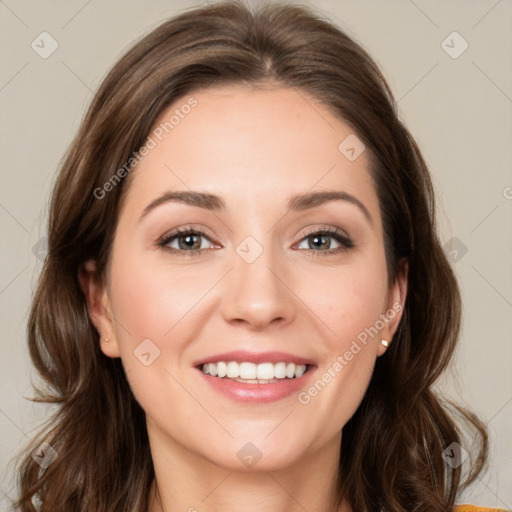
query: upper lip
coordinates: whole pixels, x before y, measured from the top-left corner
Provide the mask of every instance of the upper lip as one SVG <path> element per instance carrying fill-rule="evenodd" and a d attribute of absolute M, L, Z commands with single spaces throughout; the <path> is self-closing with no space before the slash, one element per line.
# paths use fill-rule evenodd
<path fill-rule="evenodd" d="M 307 365 L 313 365 L 314 361 L 292 354 L 278 351 L 254 352 L 243 350 L 236 350 L 238 351 L 233 351 L 216 354 L 208 357 L 203 358 L 194 362 L 193 366 L 200 366 L 207 363 L 214 363 L 222 361 L 227 362 L 233 361 L 238 362 L 251 362 L 256 364 L 268 362 L 273 363 L 283 362 Z"/>

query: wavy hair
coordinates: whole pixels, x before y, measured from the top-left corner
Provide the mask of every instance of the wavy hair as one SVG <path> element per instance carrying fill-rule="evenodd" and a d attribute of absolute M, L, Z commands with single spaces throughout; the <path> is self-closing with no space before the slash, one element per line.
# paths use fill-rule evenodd
<path fill-rule="evenodd" d="M 49 213 L 48 252 L 32 302 L 28 325 L 28 348 L 44 385 L 31 400 L 57 404 L 57 410 L 19 457 L 16 510 L 50 512 L 145 512 L 154 472 L 143 410 L 134 398 L 119 359 L 108 358 L 100 351 L 97 331 L 90 320 L 77 275 L 85 260 L 95 259 L 101 276 L 105 273 L 122 199 L 131 180 L 121 178 L 103 199 L 97 197 L 100 190 L 144 144 L 158 116 L 170 104 L 208 86 L 242 83 L 253 85 L 272 84 L 292 88 L 316 98 L 351 127 L 367 148 L 382 216 L 389 281 L 394 282 L 402 259 L 408 259 L 408 294 L 400 324 L 388 351 L 378 359 L 363 402 L 342 430 L 338 492 L 333 511 L 345 496 L 355 511 L 434 512 L 451 510 L 460 490 L 469 485 L 484 468 L 489 453 L 486 426 L 474 414 L 440 397 L 432 387 L 452 358 L 460 329 L 461 299 L 454 273 L 443 251 L 436 230 L 434 193 L 428 169 L 415 141 L 401 121 L 387 81 L 364 49 L 343 31 L 308 7 L 268 2 L 256 8 L 235 0 L 190 9 L 158 26 L 124 54 L 102 82 L 63 161 L 53 191 Z M 452 442 L 463 443 L 463 424 L 473 430 L 476 443 L 467 477 L 444 462 L 441 454 Z M 44 472 L 30 455 L 45 441 L 59 454 Z"/>

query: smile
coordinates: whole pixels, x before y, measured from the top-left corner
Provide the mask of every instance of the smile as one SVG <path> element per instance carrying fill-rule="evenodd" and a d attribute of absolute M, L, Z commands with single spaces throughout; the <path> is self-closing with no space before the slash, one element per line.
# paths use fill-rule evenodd
<path fill-rule="evenodd" d="M 292 379 L 301 377 L 308 369 L 308 365 L 289 362 L 279 362 L 275 363 L 267 362 L 256 364 L 252 362 L 220 361 L 216 362 L 205 363 L 201 367 L 202 372 L 213 377 L 232 379 L 238 382 L 253 384 L 266 384 L 276 382 L 281 379 Z"/>

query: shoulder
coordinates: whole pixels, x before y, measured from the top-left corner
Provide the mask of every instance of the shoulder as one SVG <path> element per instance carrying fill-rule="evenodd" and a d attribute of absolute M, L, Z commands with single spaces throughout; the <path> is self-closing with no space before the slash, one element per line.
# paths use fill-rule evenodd
<path fill-rule="evenodd" d="M 494 508 L 489 508 L 471 505 L 463 504 L 465 505 L 459 505 L 454 508 L 454 512 L 506 512 L 502 509 Z"/>

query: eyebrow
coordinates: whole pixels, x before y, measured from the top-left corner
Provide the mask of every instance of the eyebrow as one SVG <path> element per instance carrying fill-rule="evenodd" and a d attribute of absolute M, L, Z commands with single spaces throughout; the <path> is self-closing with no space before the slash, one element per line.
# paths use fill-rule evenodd
<path fill-rule="evenodd" d="M 146 216 L 150 211 L 163 204 L 170 202 L 177 202 L 201 208 L 212 211 L 218 211 L 226 209 L 226 202 L 220 197 L 211 193 L 188 191 L 174 191 L 167 192 L 154 200 L 145 207 L 139 220 Z M 341 200 L 357 206 L 371 224 L 374 222 L 368 210 L 362 202 L 354 196 L 344 191 L 323 191 L 321 192 L 310 192 L 296 195 L 290 198 L 288 202 L 288 209 L 295 211 L 302 211 L 319 206 L 330 201 Z"/>
<path fill-rule="evenodd" d="M 324 191 L 322 192 L 313 192 L 301 194 L 293 197 L 289 200 L 288 206 L 289 210 L 300 211 L 319 206 L 327 202 L 338 200 L 347 202 L 357 206 L 372 225 L 373 221 L 369 211 L 361 201 L 354 196 L 344 191 Z"/>

